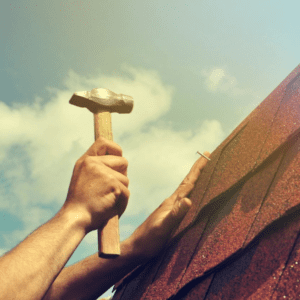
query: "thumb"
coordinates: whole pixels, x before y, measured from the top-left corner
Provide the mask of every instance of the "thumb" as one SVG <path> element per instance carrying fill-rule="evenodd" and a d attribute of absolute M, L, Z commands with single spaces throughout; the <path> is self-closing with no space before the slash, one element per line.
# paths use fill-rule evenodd
<path fill-rule="evenodd" d="M 173 208 L 171 212 L 172 218 L 174 219 L 175 223 L 179 223 L 184 217 L 189 210 L 192 204 L 191 200 L 187 198 L 182 198 L 175 201 Z M 177 224 L 173 224 L 175 225 Z"/>

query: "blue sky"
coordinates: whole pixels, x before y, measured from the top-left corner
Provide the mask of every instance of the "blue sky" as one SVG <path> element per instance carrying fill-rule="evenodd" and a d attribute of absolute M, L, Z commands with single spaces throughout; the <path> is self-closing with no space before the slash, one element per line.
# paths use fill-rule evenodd
<path fill-rule="evenodd" d="M 5 253 L 21 241 L 32 231 L 52 217 L 64 203 L 74 163 L 93 142 L 93 128 L 92 115 L 86 110 L 71 106 L 67 103 L 74 92 L 100 87 L 133 96 L 135 105 L 131 115 L 112 115 L 114 140 L 123 148 L 124 156 L 129 160 L 130 200 L 127 210 L 120 220 L 121 239 L 125 239 L 179 184 L 197 158 L 196 151 L 213 151 L 250 112 L 299 64 L 300 42 L 299 1 L 171 1 L 159 0 L 139 1 L 135 0 L 119 1 L 20 1 L 8 1 L 0 6 L 0 72 L 1 84 L 0 107 L 0 254 Z M 85 238 L 68 263 L 72 264 L 97 251 L 96 232 L 92 232 Z"/>

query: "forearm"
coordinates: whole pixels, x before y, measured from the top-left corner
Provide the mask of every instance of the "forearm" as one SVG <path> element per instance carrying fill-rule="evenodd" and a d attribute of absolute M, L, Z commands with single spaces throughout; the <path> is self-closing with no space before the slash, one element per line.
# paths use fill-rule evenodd
<path fill-rule="evenodd" d="M 103 294 L 107 290 L 131 271 L 143 262 L 143 261 L 133 254 L 132 244 L 128 240 L 121 243 L 121 254 L 118 258 L 108 259 L 99 258 L 97 253 L 86 258 L 86 259 L 66 268 L 64 268 L 52 285 L 44 299 L 45 300 L 56 300 L 60 299 L 69 300 L 86 300 L 95 299 Z"/>
<path fill-rule="evenodd" d="M 20 299 L 24 300 L 28 299 L 33 300 L 38 299 L 42 299 L 49 287 L 68 260 L 78 245 L 84 237 L 85 233 L 74 220 L 76 216 L 68 214 L 64 214 L 60 212 L 49 221 L 40 227 L 31 234 L 21 243 L 9 252 L 0 258 L 0 274 L 1 278 L 0 285 L 0 299 Z"/>

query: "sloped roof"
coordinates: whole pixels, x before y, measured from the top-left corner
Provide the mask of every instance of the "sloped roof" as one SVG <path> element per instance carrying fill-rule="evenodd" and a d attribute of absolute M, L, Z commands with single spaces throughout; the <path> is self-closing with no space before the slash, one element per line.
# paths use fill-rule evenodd
<path fill-rule="evenodd" d="M 231 134 L 211 155 L 211 159 L 202 171 L 194 188 L 190 195 L 193 205 L 173 237 L 168 247 L 157 257 L 137 269 L 120 283 L 113 299 L 187 299 L 300 299 L 300 122 L 300 64 L 288 76 Z"/>

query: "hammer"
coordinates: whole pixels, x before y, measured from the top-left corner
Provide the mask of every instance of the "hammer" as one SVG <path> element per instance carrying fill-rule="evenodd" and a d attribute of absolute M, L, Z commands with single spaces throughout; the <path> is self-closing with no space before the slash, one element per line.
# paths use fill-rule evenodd
<path fill-rule="evenodd" d="M 77 92 L 73 94 L 69 102 L 71 104 L 81 107 L 85 107 L 94 114 L 94 124 L 95 140 L 99 137 L 103 137 L 110 140 L 113 140 L 111 122 L 111 112 L 126 113 L 130 113 L 133 108 L 133 97 L 121 94 L 117 94 L 107 89 L 99 88 L 95 88 L 90 91 L 82 92 Z M 118 214 L 108 221 L 102 231 L 98 230 L 98 243 L 99 257 L 116 257 L 120 255 L 119 226 Z"/>

